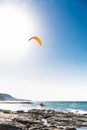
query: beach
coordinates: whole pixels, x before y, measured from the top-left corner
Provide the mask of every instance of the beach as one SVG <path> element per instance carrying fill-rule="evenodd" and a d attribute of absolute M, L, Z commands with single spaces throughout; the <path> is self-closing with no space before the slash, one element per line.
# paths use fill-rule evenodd
<path fill-rule="evenodd" d="M 65 130 L 87 130 L 87 114 L 76 114 L 69 112 L 60 112 L 52 110 L 38 109 L 32 109 L 25 112 L 22 110 L 17 111 L 5 110 L 0 110 L 0 130 L 62 130 L 60 129 Z"/>
<path fill-rule="evenodd" d="M 27 102 L 23 101 L 3 101 L 1 102 L 0 103 L 0 130 L 62 130 L 87 130 L 87 102 L 83 102 L 69 101 L 51 101 L 37 102 L 31 101 Z M 42 104 L 44 105 L 41 105 Z"/>

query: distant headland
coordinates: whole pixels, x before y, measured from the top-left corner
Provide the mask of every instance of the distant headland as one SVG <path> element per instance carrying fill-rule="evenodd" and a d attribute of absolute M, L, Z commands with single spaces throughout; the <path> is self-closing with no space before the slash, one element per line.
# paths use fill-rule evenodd
<path fill-rule="evenodd" d="M 0 101 L 17 101 L 17 99 L 9 94 L 4 93 L 0 93 Z"/>
<path fill-rule="evenodd" d="M 32 104 L 32 101 L 31 100 L 23 99 L 19 99 L 14 97 L 9 94 L 4 93 L 0 93 L 0 102 L 3 103 L 1 102 L 6 103 L 27 103 Z"/>

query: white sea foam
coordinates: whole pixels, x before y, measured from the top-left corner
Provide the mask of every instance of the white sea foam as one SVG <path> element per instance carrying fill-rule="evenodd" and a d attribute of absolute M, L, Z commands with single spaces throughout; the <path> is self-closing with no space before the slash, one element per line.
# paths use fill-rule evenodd
<path fill-rule="evenodd" d="M 29 105 L 23 104 L 19 104 L 21 103 L 17 104 L 19 103 L 15 104 L 9 104 L 3 103 L 5 104 L 1 103 L 0 104 L 0 109 L 6 110 L 10 110 L 15 111 L 20 110 L 29 111 L 27 110 L 31 109 L 31 105 L 27 104 Z"/>
<path fill-rule="evenodd" d="M 76 114 L 87 114 L 87 111 L 85 111 L 78 109 L 66 109 L 69 111 Z"/>
<path fill-rule="evenodd" d="M 22 110 L 26 111 L 26 112 L 31 109 L 44 109 L 44 107 L 40 107 L 39 105 L 35 105 L 26 103 L 24 103 L 16 102 L 18 103 L 14 102 L 6 102 L 8 103 L 4 102 L 0 102 L 0 109 L 7 110 L 15 111 Z"/>

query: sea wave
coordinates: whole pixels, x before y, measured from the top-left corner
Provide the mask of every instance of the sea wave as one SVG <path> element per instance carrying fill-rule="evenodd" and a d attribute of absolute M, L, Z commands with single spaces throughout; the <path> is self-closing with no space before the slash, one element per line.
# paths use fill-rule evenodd
<path fill-rule="evenodd" d="M 71 108 L 67 109 L 68 111 L 73 113 L 76 114 L 87 114 L 87 111 L 82 110 L 78 109 L 69 109 Z"/>

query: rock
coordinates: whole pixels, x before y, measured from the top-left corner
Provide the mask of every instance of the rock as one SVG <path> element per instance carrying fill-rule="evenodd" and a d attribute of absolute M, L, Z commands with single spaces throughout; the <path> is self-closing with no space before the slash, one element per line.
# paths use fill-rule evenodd
<path fill-rule="evenodd" d="M 65 130 L 76 130 L 76 128 L 72 128 L 66 127 Z"/>
<path fill-rule="evenodd" d="M 18 113 L 24 113 L 24 111 L 23 110 L 19 110 L 19 111 L 16 112 Z"/>
<path fill-rule="evenodd" d="M 68 112 L 70 113 L 60 112 L 59 112 L 52 110 L 42 110 L 34 109 L 32 110 L 27 111 L 29 112 L 25 112 L 21 110 L 21 111 L 14 112 L 6 110 L 0 110 L 0 130 L 33 130 L 37 129 L 35 130 L 76 130 L 75 126 L 76 127 L 83 126 L 83 127 L 87 126 L 87 115 L 82 115 L 78 114 L 78 115 Z M 65 128 L 65 129 L 63 127 L 63 126 L 67 128 Z M 68 127 L 65 126 L 70 126 Z"/>
<path fill-rule="evenodd" d="M 4 113 L 10 114 L 11 112 L 11 110 L 3 110 L 3 114 Z"/>
<path fill-rule="evenodd" d="M 22 128 L 11 125 L 5 124 L 0 124 L 0 130 L 22 130 Z"/>

